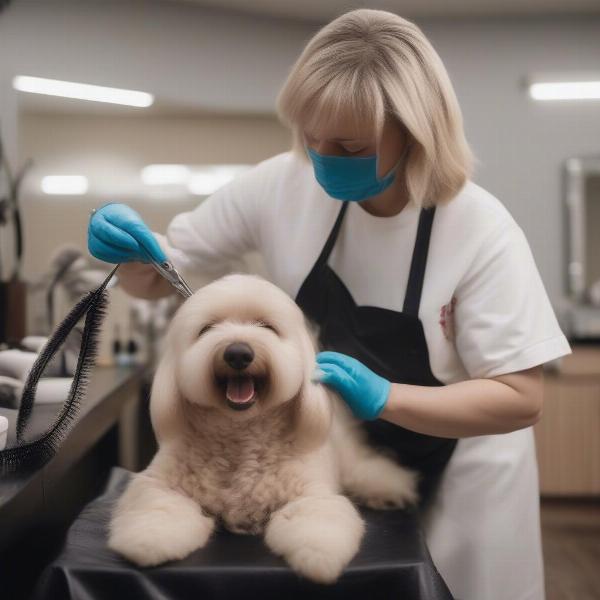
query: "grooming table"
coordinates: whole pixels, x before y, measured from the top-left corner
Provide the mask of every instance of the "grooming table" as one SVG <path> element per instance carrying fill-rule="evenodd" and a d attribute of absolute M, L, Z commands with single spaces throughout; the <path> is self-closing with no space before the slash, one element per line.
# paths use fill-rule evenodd
<path fill-rule="evenodd" d="M 123 491 L 131 473 L 121 468 L 113 468 L 109 482 L 103 493 L 86 507 L 71 526 L 60 554 L 45 570 L 36 587 L 35 600 L 60 599 L 93 600 L 123 598 L 171 600 L 192 598 L 260 600 L 281 599 L 353 599 L 452 600 L 452 596 L 433 564 L 424 540 L 416 512 L 395 510 L 379 511 L 358 507 L 367 524 L 367 530 L 360 549 L 337 582 L 333 586 L 316 584 L 298 576 L 282 558 L 271 553 L 260 536 L 237 535 L 218 528 L 205 547 L 196 551 L 182 561 L 172 562 L 153 568 L 137 568 L 106 548 L 107 527 L 111 506 Z"/>

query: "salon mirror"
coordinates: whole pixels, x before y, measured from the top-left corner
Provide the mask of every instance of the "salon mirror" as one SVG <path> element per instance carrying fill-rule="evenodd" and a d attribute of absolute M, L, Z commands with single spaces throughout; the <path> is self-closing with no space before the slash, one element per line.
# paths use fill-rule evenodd
<path fill-rule="evenodd" d="M 571 332 L 574 339 L 597 341 L 600 337 L 600 156 L 572 157 L 565 164 L 565 200 L 567 236 L 566 278 L 568 291 L 572 304 L 569 312 Z"/>

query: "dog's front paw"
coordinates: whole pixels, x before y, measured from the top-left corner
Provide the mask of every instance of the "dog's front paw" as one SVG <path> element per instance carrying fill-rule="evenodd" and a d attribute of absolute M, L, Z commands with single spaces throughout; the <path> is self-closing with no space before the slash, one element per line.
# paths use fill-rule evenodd
<path fill-rule="evenodd" d="M 214 528 L 214 519 L 204 514 L 200 506 L 190 498 L 170 488 L 162 481 L 142 473 L 134 476 L 128 487 L 118 501 L 110 525 L 109 532 L 108 547 L 139 566 L 153 566 L 164 562 L 183 558 L 195 550 L 205 545 Z"/>
<path fill-rule="evenodd" d="M 317 583 L 330 584 L 336 581 L 345 567 L 357 552 L 364 532 L 365 526 L 356 509 L 346 497 L 339 495 L 299 498 L 287 504 L 272 516 L 265 533 L 265 542 L 272 551 L 283 556 L 297 573 Z"/>
<path fill-rule="evenodd" d="M 332 553 L 315 547 L 305 546 L 288 555 L 286 558 L 292 569 L 301 575 L 317 583 L 326 584 L 333 584 L 339 578 L 347 563 L 347 557 Z"/>
<path fill-rule="evenodd" d="M 188 520 L 184 515 L 177 519 L 170 519 L 166 520 L 159 514 L 150 512 L 143 516 L 132 517 L 129 521 L 125 515 L 116 519 L 111 526 L 111 531 L 108 541 L 108 547 L 137 565 L 145 567 L 154 566 L 168 561 L 182 559 L 195 550 L 205 545 L 212 532 L 214 525 L 212 521 L 202 515 L 198 518 Z"/>

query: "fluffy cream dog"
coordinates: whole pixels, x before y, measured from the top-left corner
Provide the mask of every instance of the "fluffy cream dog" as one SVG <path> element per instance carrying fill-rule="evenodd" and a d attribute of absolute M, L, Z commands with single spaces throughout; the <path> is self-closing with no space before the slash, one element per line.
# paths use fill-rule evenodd
<path fill-rule="evenodd" d="M 109 547 L 139 565 L 148 566 L 183 557 L 206 544 L 218 519 L 232 532 L 264 535 L 265 542 L 274 553 L 282 555 L 296 572 L 316 582 L 333 583 L 358 550 L 365 525 L 349 496 L 360 503 L 377 508 L 401 507 L 416 500 L 416 475 L 367 446 L 362 428 L 343 401 L 327 387 L 310 381 L 315 365 L 316 344 L 302 312 L 290 297 L 274 285 L 258 276 L 230 274 L 204 287 L 185 302 L 177 312 L 167 334 L 165 351 L 154 378 L 151 394 L 151 419 L 160 447 L 148 469 L 134 476 L 116 506 L 110 526 Z"/>

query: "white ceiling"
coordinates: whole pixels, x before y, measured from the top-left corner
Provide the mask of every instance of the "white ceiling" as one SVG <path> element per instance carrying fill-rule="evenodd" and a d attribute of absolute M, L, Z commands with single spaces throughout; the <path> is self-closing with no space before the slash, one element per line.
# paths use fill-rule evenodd
<path fill-rule="evenodd" d="M 147 0 L 145 19 L 139 19 L 139 2 L 122 2 L 118 9 L 106 11 L 104 0 L 47 0 L 43 2 L 17 2 L 0 18 L 0 56 L 10 57 L 9 72 L 147 91 L 156 95 L 157 103 L 145 110 L 31 94 L 18 94 L 17 106 L 24 111 L 140 115 L 230 113 L 272 114 L 276 94 L 288 71 L 317 24 L 352 7 L 352 2 L 337 0 L 160 0 Z M 532 10 L 535 6 L 544 11 L 589 7 L 600 9 L 600 0 L 429 0 L 372 0 L 368 5 L 391 9 L 410 18 L 419 15 L 452 18 L 468 7 L 476 7 L 478 16 L 512 8 Z M 501 21 L 490 19 L 484 24 L 464 21 L 460 32 L 454 32 L 445 20 L 427 23 L 427 32 L 446 56 L 451 50 L 453 36 L 481 37 L 506 32 L 511 45 L 525 28 L 524 41 L 537 30 L 527 20 L 514 22 L 510 28 Z M 584 31 L 588 24 L 597 32 L 599 9 L 594 18 L 576 17 L 577 27 L 567 25 L 570 19 L 558 17 L 547 19 L 546 26 L 559 33 L 563 30 Z M 588 61 L 575 36 L 570 44 L 578 54 L 576 60 L 553 60 L 548 70 L 569 72 Z M 545 54 L 544 46 L 523 42 L 522 59 L 537 66 L 537 53 Z M 455 59 L 455 65 L 469 64 L 469 53 Z M 596 71 L 595 48 L 586 55 Z M 464 69 L 449 63 L 457 72 Z M 285 21 L 268 17 L 281 16 Z"/>
<path fill-rule="evenodd" d="M 388 10 L 409 18 L 484 16 L 521 16 L 600 13 L 600 0 L 374 0 L 361 2 L 344 0 L 174 0 L 194 3 L 200 6 L 225 9 L 271 17 L 282 17 L 310 21 L 325 21 L 354 8 L 367 7 Z"/>

